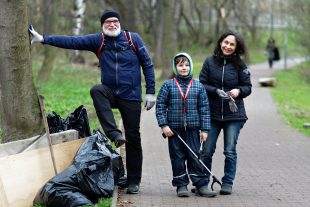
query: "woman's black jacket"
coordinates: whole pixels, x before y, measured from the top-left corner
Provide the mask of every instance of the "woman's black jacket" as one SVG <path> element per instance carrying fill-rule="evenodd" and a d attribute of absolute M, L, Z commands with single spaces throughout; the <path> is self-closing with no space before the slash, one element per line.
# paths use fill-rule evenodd
<path fill-rule="evenodd" d="M 207 92 L 208 96 L 211 115 L 211 119 L 220 121 L 241 120 L 247 120 L 243 99 L 251 94 L 251 88 L 252 86 L 250 78 L 250 73 L 247 67 L 239 57 L 235 56 L 226 58 L 213 55 L 213 56 L 207 58 L 204 63 L 199 77 L 200 82 L 203 84 Z M 239 97 L 235 98 L 235 102 L 238 108 L 238 112 L 231 112 L 229 108 L 228 100 L 223 100 L 216 94 L 216 89 L 221 89 L 226 92 L 231 90 L 235 88 L 240 90 Z M 239 63 L 238 66 L 234 63 L 236 62 Z"/>

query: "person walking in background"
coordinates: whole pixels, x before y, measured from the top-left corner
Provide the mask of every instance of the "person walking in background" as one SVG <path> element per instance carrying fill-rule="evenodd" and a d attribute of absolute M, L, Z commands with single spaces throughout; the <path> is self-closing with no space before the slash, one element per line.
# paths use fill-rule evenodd
<path fill-rule="evenodd" d="M 243 99 L 251 94 L 251 87 L 250 72 L 240 56 L 246 54 L 246 48 L 242 38 L 239 34 L 229 31 L 221 35 L 214 50 L 214 54 L 205 60 L 199 77 L 200 82 L 202 83 L 207 91 L 211 114 L 211 128 L 209 132 L 205 150 L 203 153 L 203 160 L 208 168 L 211 169 L 212 163 L 212 157 L 216 148 L 216 143 L 221 130 L 223 130 L 224 137 L 224 153 L 225 157 L 224 172 L 220 194 L 226 195 L 232 193 L 232 188 L 237 166 L 237 154 L 236 147 L 240 131 L 247 119 Z"/>
<path fill-rule="evenodd" d="M 136 33 L 121 30 L 120 16 L 116 11 L 110 10 L 105 10 L 100 18 L 101 28 L 102 31 L 98 33 L 79 36 L 49 35 L 42 36 L 31 27 L 28 29 L 32 37 L 31 43 L 38 42 L 45 44 L 67 49 L 82 50 L 87 50 L 92 52 L 98 56 L 101 73 L 101 84 L 95 85 L 90 91 L 99 121 L 107 137 L 113 141 L 117 148 L 126 142 L 126 153 L 127 185 L 128 183 L 127 193 L 131 194 L 135 194 L 139 192 L 139 185 L 141 180 L 142 170 L 142 150 L 140 133 L 141 97 L 141 66 L 145 77 L 146 87 L 145 106 L 148 111 L 155 105 L 155 86 L 154 67 L 148 52 L 140 36 Z M 121 130 L 117 128 L 112 110 L 112 108 L 118 108 L 122 117 L 125 133 L 126 140 L 122 134 Z"/>
<path fill-rule="evenodd" d="M 273 62 L 275 58 L 275 40 L 273 38 L 269 38 L 265 49 L 266 49 L 266 52 L 269 66 L 270 70 L 273 66 Z"/>
<path fill-rule="evenodd" d="M 185 53 L 178 53 L 173 59 L 173 69 L 175 78 L 165 81 L 160 90 L 157 98 L 156 111 L 156 116 L 158 124 L 161 128 L 163 133 L 168 139 L 169 151 L 173 174 L 172 186 L 176 186 L 177 196 L 182 197 L 188 197 L 189 193 L 187 187 L 189 183 L 189 176 L 199 195 L 209 197 L 213 197 L 217 194 L 208 189 L 208 177 L 205 171 L 197 160 L 189 151 L 186 147 L 178 138 L 174 132 L 178 133 L 195 153 L 198 153 L 201 141 L 205 145 L 210 127 L 210 115 L 207 94 L 202 84 L 198 81 L 192 78 L 193 64 L 190 56 Z"/>

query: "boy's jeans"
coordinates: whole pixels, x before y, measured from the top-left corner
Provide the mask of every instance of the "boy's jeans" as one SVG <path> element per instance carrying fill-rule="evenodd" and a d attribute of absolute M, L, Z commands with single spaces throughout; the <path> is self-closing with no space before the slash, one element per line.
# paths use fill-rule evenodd
<path fill-rule="evenodd" d="M 206 147 L 203 154 L 203 160 L 207 167 L 211 170 L 212 162 L 212 157 L 215 151 L 216 147 L 216 143 L 221 130 L 223 129 L 224 137 L 224 151 L 223 153 L 225 156 L 224 175 L 222 179 L 222 183 L 233 185 L 234 177 L 235 179 L 237 160 L 237 156 L 236 147 L 239 134 L 240 130 L 244 125 L 245 121 L 219 121 L 211 120 L 211 130 L 209 131 L 208 138 L 206 142 Z"/>
<path fill-rule="evenodd" d="M 208 184 L 208 179 L 207 172 L 199 162 L 186 147 L 182 142 L 177 136 L 172 136 L 174 137 L 168 138 L 169 149 L 169 153 L 171 161 L 173 176 L 172 185 L 177 187 L 181 186 L 185 186 L 189 184 L 189 176 L 194 186 L 198 188 Z M 197 154 L 199 150 L 200 144 L 199 129 L 189 129 L 189 127 L 186 131 L 183 129 L 179 129 L 175 130 L 196 154 Z"/>

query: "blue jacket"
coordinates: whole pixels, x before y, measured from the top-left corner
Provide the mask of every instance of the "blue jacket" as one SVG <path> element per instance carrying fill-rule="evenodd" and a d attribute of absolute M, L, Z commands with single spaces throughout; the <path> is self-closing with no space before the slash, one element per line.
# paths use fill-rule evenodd
<path fill-rule="evenodd" d="M 123 30 L 117 37 L 111 37 L 105 36 L 105 45 L 103 50 L 100 55 L 99 59 L 101 72 L 101 82 L 113 91 L 114 95 L 115 96 L 122 99 L 129 100 L 141 101 L 141 71 L 140 67 L 141 65 L 145 79 L 146 85 L 146 94 L 155 94 L 155 88 L 154 67 L 147 50 L 140 36 L 136 33 L 131 33 L 132 40 L 137 49 L 137 54 L 130 47 Z M 96 53 L 101 44 L 102 40 L 101 33 L 78 36 L 50 35 L 44 35 L 44 40 L 43 44 L 46 44 L 66 49 L 85 50 Z"/>
<path fill-rule="evenodd" d="M 225 58 L 213 55 L 213 56 L 207 58 L 204 63 L 199 77 L 200 82 L 204 85 L 206 90 L 208 94 L 209 101 L 211 114 L 211 119 L 221 121 L 248 120 L 246 113 L 243 99 L 251 94 L 251 90 L 252 86 L 250 78 L 250 72 L 247 67 L 239 57 Z M 223 100 L 216 94 L 216 89 L 221 89 L 226 92 L 235 88 L 240 89 L 240 93 L 238 97 L 234 100 L 238 108 L 238 112 L 231 112 L 229 108 L 229 100 Z M 235 60 L 241 64 L 238 69 L 234 63 Z"/>
<path fill-rule="evenodd" d="M 186 102 L 184 102 L 186 107 L 187 111 L 184 116 L 183 107 L 183 101 L 181 95 L 174 79 L 166 80 L 162 86 L 160 90 L 157 98 L 156 107 L 156 116 L 158 123 L 160 127 L 167 125 L 175 129 L 184 127 L 184 117 L 186 118 L 186 123 L 188 128 L 194 128 L 199 129 L 206 132 L 210 130 L 210 114 L 207 95 L 205 90 L 202 84 L 197 80 L 190 78 L 185 79 L 177 77 L 177 79 L 181 87 L 184 94 L 186 93 L 187 87 L 190 81 L 193 80 L 191 88 L 190 88 Z"/>

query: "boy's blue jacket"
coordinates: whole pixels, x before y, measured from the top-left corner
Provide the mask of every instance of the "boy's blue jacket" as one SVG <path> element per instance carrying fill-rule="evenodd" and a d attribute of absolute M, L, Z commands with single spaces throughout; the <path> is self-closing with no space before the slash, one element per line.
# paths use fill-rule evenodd
<path fill-rule="evenodd" d="M 147 50 L 140 36 L 136 33 L 130 33 L 134 44 L 136 46 L 137 52 L 135 53 L 130 46 L 123 31 L 116 37 L 111 37 L 105 36 L 105 45 L 101 53 L 99 58 L 101 73 L 101 83 L 113 90 L 115 96 L 123 99 L 130 100 L 141 101 L 141 71 L 140 67 L 141 65 L 145 79 L 146 85 L 146 94 L 155 94 L 155 88 L 154 67 Z M 101 44 L 102 38 L 100 33 L 79 36 L 49 35 L 44 35 L 44 40 L 43 44 L 47 44 L 62 48 L 78 50 L 86 50 L 96 53 Z"/>
<path fill-rule="evenodd" d="M 173 64 L 174 73 L 176 74 L 176 78 L 165 81 L 160 90 L 157 98 L 156 107 L 156 116 L 158 123 L 160 127 L 167 125 L 175 129 L 184 127 L 184 119 L 186 119 L 186 127 L 191 128 L 199 129 L 205 132 L 209 131 L 211 127 L 210 120 L 210 114 L 207 94 L 205 90 L 203 85 L 197 80 L 192 79 L 192 76 L 193 64 L 191 58 L 188 54 L 184 53 L 179 53 L 174 57 Z M 190 68 L 189 75 L 186 77 L 179 76 L 177 73 L 177 69 L 175 68 L 174 61 L 178 56 L 185 56 L 189 60 Z M 177 80 L 184 94 L 185 94 L 188 86 L 191 80 L 192 80 L 192 84 L 189 91 L 186 101 L 183 100 L 176 82 L 175 79 Z M 184 113 L 184 105 L 186 109 L 186 113 Z"/>

